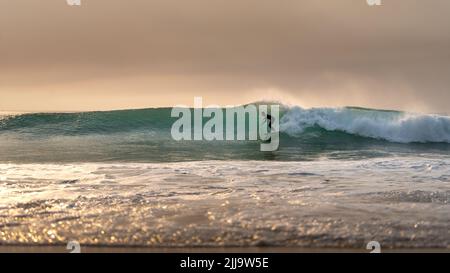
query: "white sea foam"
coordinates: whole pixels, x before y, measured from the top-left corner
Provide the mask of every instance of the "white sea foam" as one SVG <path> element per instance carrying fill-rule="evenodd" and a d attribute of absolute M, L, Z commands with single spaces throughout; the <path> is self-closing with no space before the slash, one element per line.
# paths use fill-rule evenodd
<path fill-rule="evenodd" d="M 318 126 L 330 131 L 342 131 L 350 134 L 402 143 L 421 142 L 443 142 L 450 143 L 450 117 L 446 116 L 417 114 L 406 113 L 387 111 L 369 110 L 356 108 L 321 108 L 303 109 L 299 107 L 294 107 L 289 109 L 280 122 L 280 130 L 294 136 L 302 133 L 307 127 Z"/>

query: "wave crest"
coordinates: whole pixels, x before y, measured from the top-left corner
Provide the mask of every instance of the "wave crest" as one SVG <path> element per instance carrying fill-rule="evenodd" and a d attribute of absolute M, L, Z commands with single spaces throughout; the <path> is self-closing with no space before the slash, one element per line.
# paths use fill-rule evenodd
<path fill-rule="evenodd" d="M 360 108 L 321 108 L 303 109 L 299 107 L 293 107 L 287 111 L 280 121 L 280 127 L 281 131 L 292 136 L 297 136 L 303 133 L 305 129 L 318 126 L 328 131 L 340 131 L 360 136 L 386 140 L 393 142 L 406 143 L 419 142 L 424 143 L 431 142 L 450 143 L 450 117 L 446 116 L 413 114 L 401 112 L 364 109 Z"/>

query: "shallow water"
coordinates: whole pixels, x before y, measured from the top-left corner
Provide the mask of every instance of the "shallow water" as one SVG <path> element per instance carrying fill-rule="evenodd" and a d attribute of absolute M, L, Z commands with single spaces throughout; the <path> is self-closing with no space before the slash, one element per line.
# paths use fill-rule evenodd
<path fill-rule="evenodd" d="M 81 244 L 135 246 L 184 247 L 199 246 L 255 246 L 364 248 L 367 242 L 374 240 L 379 241 L 383 248 L 450 248 L 450 157 L 443 155 L 425 156 L 411 156 L 370 158 L 363 160 L 323 159 L 315 161 L 209 161 L 166 163 L 132 163 L 0 164 L 0 244 L 65 244 L 70 240 L 78 240 Z"/>

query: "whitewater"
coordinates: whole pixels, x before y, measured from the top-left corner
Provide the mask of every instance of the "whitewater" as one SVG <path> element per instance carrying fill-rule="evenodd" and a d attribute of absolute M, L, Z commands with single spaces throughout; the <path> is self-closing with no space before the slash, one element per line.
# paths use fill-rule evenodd
<path fill-rule="evenodd" d="M 392 111 L 384 111 L 359 108 L 326 108 L 304 109 L 298 107 L 294 107 L 287 112 L 283 117 L 281 121 L 281 130 L 293 136 L 303 133 L 305 129 L 315 126 L 318 126 L 328 131 L 340 131 L 355 135 L 372 138 L 386 140 L 392 142 L 407 143 L 418 142 L 425 143 L 435 142 L 450 143 L 450 117 L 446 116 L 417 114 Z"/>

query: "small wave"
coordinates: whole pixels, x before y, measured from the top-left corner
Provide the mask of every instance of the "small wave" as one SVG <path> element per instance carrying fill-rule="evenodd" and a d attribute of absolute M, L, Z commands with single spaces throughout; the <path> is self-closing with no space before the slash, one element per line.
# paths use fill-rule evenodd
<path fill-rule="evenodd" d="M 125 132 L 144 129 L 151 130 L 157 130 L 169 128 L 172 122 L 169 108 L 150 108 L 148 109 L 124 110 L 89 112 L 61 113 L 28 113 L 12 115 L 6 115 L 0 116 L 0 132 L 13 131 L 22 133 L 39 134 L 60 135 L 78 135 Z"/>
<path fill-rule="evenodd" d="M 415 114 L 393 111 L 374 110 L 358 108 L 321 108 L 303 109 L 299 107 L 293 107 L 287 111 L 280 121 L 280 127 L 281 131 L 292 136 L 299 136 L 308 128 L 319 127 L 329 131 L 339 131 L 355 135 L 401 143 L 411 143 L 415 142 L 424 143 L 430 142 L 443 143 L 450 143 L 450 117 L 446 116 Z"/>
<path fill-rule="evenodd" d="M 446 191 L 447 192 L 433 191 L 427 191 L 415 190 L 417 191 L 406 192 L 398 191 L 394 191 L 384 192 L 373 194 L 376 196 L 380 197 L 386 201 L 399 202 L 424 203 L 428 203 L 449 204 L 450 202 L 450 192 Z"/>

